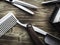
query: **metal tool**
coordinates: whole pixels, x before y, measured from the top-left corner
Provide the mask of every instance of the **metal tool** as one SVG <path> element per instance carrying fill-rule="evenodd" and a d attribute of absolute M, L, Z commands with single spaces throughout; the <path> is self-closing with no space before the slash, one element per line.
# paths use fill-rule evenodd
<path fill-rule="evenodd" d="M 12 12 L 10 12 L 0 20 L 0 37 L 3 35 L 10 29 L 15 25 L 18 23 L 20 25 L 26 28 L 27 26 L 27 24 L 23 24 L 20 22 L 19 21 L 14 15 Z M 40 33 L 40 31 L 42 31 L 41 33 L 45 34 L 47 33 L 45 32 L 41 30 L 37 30 L 35 28 L 34 32 L 35 31 Z M 37 28 L 35 26 L 32 27 Z"/>
<path fill-rule="evenodd" d="M 16 22 L 15 17 L 14 19 L 11 15 L 13 14 L 8 13 L 7 15 L 0 19 L 0 37 L 3 35 L 10 29 L 15 25 L 16 25 Z"/>
<path fill-rule="evenodd" d="M 26 8 L 27 7 L 32 8 L 33 8 L 37 9 L 38 7 L 28 3 L 24 2 L 20 0 L 5 0 L 8 2 L 12 3 L 12 5 L 13 5 L 29 13 L 33 15 L 35 13 L 30 10 Z M 26 6 L 26 7 L 25 7 L 25 6 Z"/>
<path fill-rule="evenodd" d="M 54 10 L 49 19 L 50 24 L 56 29 L 58 30 L 56 31 L 60 31 L 60 7 L 56 6 Z"/>
<path fill-rule="evenodd" d="M 40 3 L 43 5 L 47 5 L 51 4 L 52 5 L 53 4 L 60 3 L 60 0 L 50 0 L 52 1 L 47 1 Z"/>
<path fill-rule="evenodd" d="M 46 34 L 43 35 L 46 37 L 44 38 L 45 43 L 49 45 L 60 45 L 60 39 L 46 32 Z M 33 29 L 29 28 L 29 30 L 27 30 L 29 34 L 31 33 L 32 35 L 35 36 L 37 34 L 33 35 L 34 32 L 33 33 L 31 32 L 32 31 L 36 29 L 38 31 L 39 29 L 38 28 L 33 28 Z M 40 32 L 42 35 L 43 33 L 41 33 L 43 30 Z M 38 39 L 37 41 L 38 43 L 37 43 L 38 45 L 40 44 L 38 44 L 39 42 L 38 42 Z M 37 39 L 34 37 L 35 39 Z M 40 29 L 41 30 L 41 29 Z M 30 32 L 30 33 L 29 32 Z"/>
<path fill-rule="evenodd" d="M 43 31 L 44 30 L 37 28 L 39 27 L 32 26 L 34 30 L 35 31 L 45 36 L 45 40 L 44 38 L 45 43 L 49 44 L 50 45 L 60 45 L 60 39 L 52 35 L 47 32 Z M 17 21 L 17 23 L 24 27 L 28 26 L 26 25 L 28 24 L 23 24 Z"/>
<path fill-rule="evenodd" d="M 31 24 L 28 24 L 26 30 L 27 28 L 26 32 L 27 31 L 31 38 L 34 45 L 44 45 L 40 39 L 38 37 Z"/>

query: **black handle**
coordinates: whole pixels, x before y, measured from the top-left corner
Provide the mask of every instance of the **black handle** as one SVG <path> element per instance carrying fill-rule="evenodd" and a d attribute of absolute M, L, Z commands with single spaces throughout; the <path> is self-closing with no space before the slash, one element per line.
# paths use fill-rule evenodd
<path fill-rule="evenodd" d="M 43 45 L 43 44 L 39 38 L 38 37 L 36 33 L 33 29 L 32 25 L 30 24 L 28 24 L 27 27 L 27 31 L 31 38 L 34 43 L 34 45 Z"/>

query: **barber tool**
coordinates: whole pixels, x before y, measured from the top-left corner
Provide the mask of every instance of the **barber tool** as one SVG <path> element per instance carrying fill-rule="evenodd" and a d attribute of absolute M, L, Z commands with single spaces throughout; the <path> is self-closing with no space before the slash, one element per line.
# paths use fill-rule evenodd
<path fill-rule="evenodd" d="M 50 15 L 50 20 L 49 21 L 54 28 L 58 30 L 56 31 L 60 31 L 60 8 L 59 7 L 55 7 L 55 8 L 51 16 Z"/>
<path fill-rule="evenodd" d="M 40 3 L 43 5 L 50 5 L 58 3 L 60 3 L 60 0 L 50 0 L 52 1 L 47 1 Z"/>
<path fill-rule="evenodd" d="M 20 0 L 6 0 L 6 1 L 19 8 L 27 12 L 28 12 L 28 13 L 33 15 L 35 13 L 33 12 L 27 8 L 26 7 L 37 9 L 38 7 L 34 5 L 24 2 Z"/>
<path fill-rule="evenodd" d="M 14 19 L 11 15 L 13 14 L 8 13 L 7 15 L 0 19 L 0 37 L 3 35 L 10 29 L 15 25 L 16 25 L 16 22 L 15 17 Z"/>
<path fill-rule="evenodd" d="M 26 30 L 30 36 L 32 40 L 34 45 L 44 45 L 40 39 L 38 37 L 31 24 L 27 24 L 27 30 Z"/>
<path fill-rule="evenodd" d="M 46 44 L 48 44 L 48 45 L 60 45 L 60 39 L 48 33 L 49 33 L 44 31 L 46 34 L 41 33 L 44 30 L 40 31 L 41 34 L 43 34 L 45 37 L 44 40 Z M 30 35 L 33 38 L 33 40 L 35 40 L 35 43 L 36 45 L 41 45 L 39 44 L 40 43 L 39 39 L 36 37 L 36 34 L 34 34 L 33 30 L 35 30 L 36 29 L 38 31 L 38 30 L 42 30 L 36 27 L 36 28 L 33 28 L 32 30 L 31 26 L 28 26 L 28 28 L 27 28 L 28 30 L 27 30 Z M 36 39 L 36 40 L 35 39 Z M 41 44 L 42 45 L 42 44 Z"/>

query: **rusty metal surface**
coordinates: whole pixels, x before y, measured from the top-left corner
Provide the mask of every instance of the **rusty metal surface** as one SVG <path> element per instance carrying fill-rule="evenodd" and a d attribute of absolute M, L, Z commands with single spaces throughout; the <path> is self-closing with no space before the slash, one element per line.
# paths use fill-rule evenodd
<path fill-rule="evenodd" d="M 3 1 L 0 1 L 0 18 L 1 18 L 5 15 L 10 11 L 12 11 L 19 20 L 23 23 L 31 23 L 36 26 L 54 35 L 60 37 L 58 32 L 55 31 L 55 29 L 53 29 L 48 21 L 51 14 L 54 8 L 54 6 L 48 6 L 50 7 L 46 6 L 42 6 L 41 3 L 41 2 L 45 0 L 21 0 L 32 4 L 33 4 L 39 7 L 37 10 L 30 9 L 35 12 L 35 15 L 33 16 L 29 16 L 31 15 L 21 10 L 16 7 L 14 7 L 14 6 Z M 11 29 L 3 36 L 1 37 L 0 41 L 0 45 L 33 45 L 33 43 L 30 38 L 27 32 L 24 28 L 17 24 L 18 25 L 16 25 Z M 43 38 L 40 34 L 38 35 L 40 39 L 43 39 Z M 44 40 L 42 40 L 42 41 L 43 41 Z"/>

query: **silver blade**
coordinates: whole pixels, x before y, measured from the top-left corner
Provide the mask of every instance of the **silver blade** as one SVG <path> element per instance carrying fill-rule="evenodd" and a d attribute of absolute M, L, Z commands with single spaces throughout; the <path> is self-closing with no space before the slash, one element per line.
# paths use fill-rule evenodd
<path fill-rule="evenodd" d="M 46 32 L 39 28 L 34 26 L 32 26 L 34 30 L 35 31 L 43 35 L 47 35 L 47 32 Z"/>
<path fill-rule="evenodd" d="M 35 15 L 33 14 L 35 13 L 30 10 L 20 5 L 14 3 L 13 5 L 16 6 L 21 9 L 33 15 Z"/>
<path fill-rule="evenodd" d="M 13 2 L 24 6 L 31 8 L 39 8 L 37 6 L 30 4 L 22 1 L 16 0 L 18 1 Z"/>
<path fill-rule="evenodd" d="M 45 43 L 47 43 L 49 45 L 60 45 L 60 39 L 57 38 L 52 36 L 53 35 L 46 35 L 45 38 Z"/>
<path fill-rule="evenodd" d="M 12 0 L 12 2 L 17 4 L 25 6 L 31 8 L 39 8 L 36 6 L 23 1 L 19 0 Z M 5 0 L 8 1 L 10 0 Z"/>

